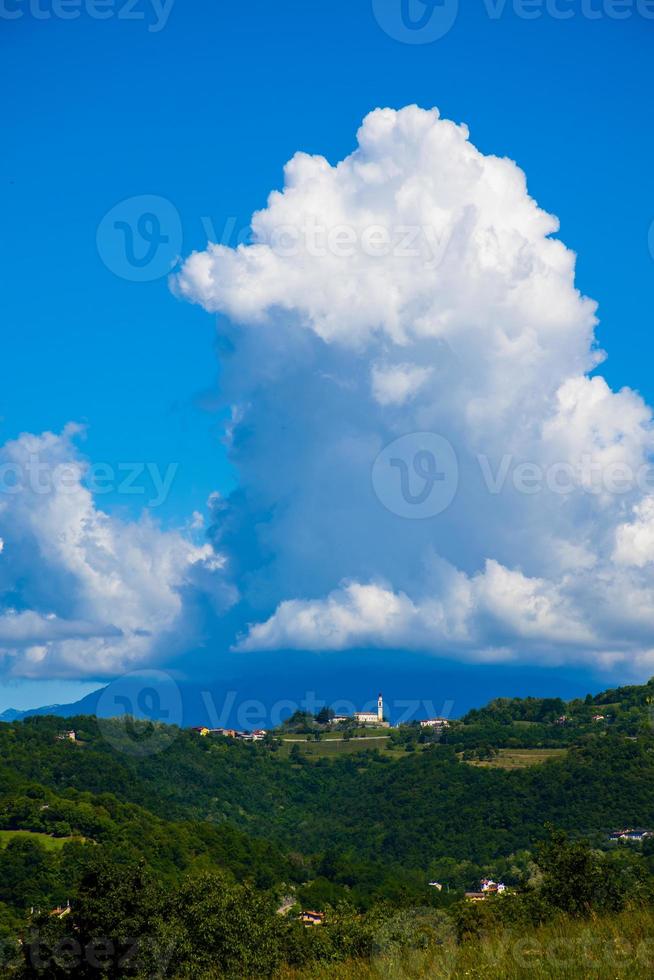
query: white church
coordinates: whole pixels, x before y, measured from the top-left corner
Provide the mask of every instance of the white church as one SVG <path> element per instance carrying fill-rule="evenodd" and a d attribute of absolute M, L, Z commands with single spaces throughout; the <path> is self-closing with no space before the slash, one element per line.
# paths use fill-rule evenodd
<path fill-rule="evenodd" d="M 384 714 L 383 697 L 380 692 L 377 701 L 377 711 L 362 711 L 354 712 L 354 716 L 337 715 L 332 720 L 332 724 L 337 724 L 354 720 L 360 725 L 365 726 L 386 727 L 390 727 L 390 723 L 384 720 Z"/>

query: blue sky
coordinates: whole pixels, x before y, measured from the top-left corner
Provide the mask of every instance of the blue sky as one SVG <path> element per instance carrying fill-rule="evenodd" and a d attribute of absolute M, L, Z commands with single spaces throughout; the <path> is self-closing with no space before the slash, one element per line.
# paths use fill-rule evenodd
<path fill-rule="evenodd" d="M 282 166 L 298 150 L 325 155 L 332 164 L 352 153 L 360 120 L 375 107 L 438 106 L 445 117 L 469 125 L 473 144 L 483 153 L 511 157 L 527 174 L 529 192 L 542 208 L 560 217 L 562 241 L 578 254 L 577 287 L 599 302 L 598 343 L 610 355 L 600 371 L 614 391 L 627 384 L 652 404 L 654 389 L 650 367 L 654 266 L 647 239 L 653 215 L 651 81 L 654 23 L 633 8 L 625 19 L 614 19 L 598 0 L 591 7 L 605 13 L 591 20 L 577 4 L 570 19 L 519 17 L 510 2 L 496 19 L 481 1 L 464 4 L 449 34 L 429 44 L 405 44 L 388 36 L 377 21 L 370 0 L 174 4 L 163 28 L 145 0 L 134 8 L 144 19 L 122 20 L 119 0 L 106 20 L 95 20 L 84 6 L 78 19 L 63 20 L 42 0 L 42 20 L 28 4 L 7 1 L 2 9 L 21 13 L 4 24 L 1 33 L 5 148 L 0 165 L 0 203 L 3 215 L 3 383 L 0 392 L 0 442 L 78 422 L 87 427 L 80 448 L 88 459 L 116 467 L 136 461 L 176 467 L 171 490 L 154 515 L 166 528 L 177 528 L 217 490 L 225 496 L 239 485 L 239 472 L 220 441 L 227 413 L 221 398 L 220 348 L 212 315 L 172 295 L 165 276 L 150 282 L 129 282 L 103 264 L 95 241 L 103 216 L 123 199 L 152 194 L 170 201 L 181 222 L 183 256 L 206 247 L 208 227 L 231 246 L 272 189 L 282 187 Z M 145 494 L 108 493 L 100 505 L 124 520 L 136 519 L 150 495 L 146 475 L 140 477 Z M 43 690 L 17 680 L 1 692 L 0 707 L 19 702 L 15 684 L 26 684 L 22 700 L 42 703 Z M 66 698 L 70 677 L 52 681 L 48 701 Z M 179 669 L 201 670 L 202 656 L 173 657 Z M 589 686 L 603 686 L 588 664 Z"/>

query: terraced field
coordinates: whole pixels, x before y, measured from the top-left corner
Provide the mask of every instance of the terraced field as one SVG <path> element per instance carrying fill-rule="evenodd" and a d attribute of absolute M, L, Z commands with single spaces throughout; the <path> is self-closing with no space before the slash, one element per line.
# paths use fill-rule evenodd
<path fill-rule="evenodd" d="M 562 758 L 566 753 L 566 749 L 533 748 L 535 749 L 500 749 L 498 756 L 491 760 L 485 761 L 470 761 L 469 764 L 482 767 L 493 768 L 514 769 L 523 768 L 539 764 L 552 759 Z"/>

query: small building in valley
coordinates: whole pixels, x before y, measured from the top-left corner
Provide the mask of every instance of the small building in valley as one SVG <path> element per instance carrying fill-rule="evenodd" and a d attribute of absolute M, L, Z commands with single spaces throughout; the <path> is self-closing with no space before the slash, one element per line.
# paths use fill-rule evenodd
<path fill-rule="evenodd" d="M 58 906 L 49 912 L 49 916 L 58 918 L 62 919 L 66 916 L 71 912 L 70 902 L 68 900 L 65 906 Z"/>
<path fill-rule="evenodd" d="M 504 883 L 494 881 L 488 878 L 481 879 L 481 891 L 487 894 L 503 894 L 506 890 Z"/>
<path fill-rule="evenodd" d="M 482 901 L 492 896 L 505 894 L 507 890 L 506 885 L 501 882 L 496 882 L 489 878 L 483 878 L 480 883 L 480 890 L 465 892 L 465 898 L 470 901 Z"/>
<path fill-rule="evenodd" d="M 610 840 L 615 841 L 624 841 L 641 842 L 649 837 L 653 836 L 653 832 L 645 829 L 638 829 L 628 828 L 614 831 L 609 836 Z"/>
<path fill-rule="evenodd" d="M 318 926 L 323 924 L 325 919 L 325 914 L 322 912 L 307 910 L 309 911 L 302 911 L 300 915 L 300 921 L 306 926 Z"/>

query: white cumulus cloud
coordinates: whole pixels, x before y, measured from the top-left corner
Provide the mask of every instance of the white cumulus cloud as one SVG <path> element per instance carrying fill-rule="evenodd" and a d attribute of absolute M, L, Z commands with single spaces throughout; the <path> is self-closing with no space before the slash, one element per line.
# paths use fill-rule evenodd
<path fill-rule="evenodd" d="M 402 110 L 380 109 L 365 117 L 353 153 L 336 163 L 298 152 L 284 169 L 284 184 L 252 218 L 253 242 L 233 249 L 216 243 L 187 259 L 174 285 L 177 294 L 225 316 L 221 382 L 224 401 L 231 411 L 230 448 L 240 479 L 239 492 L 216 507 L 212 539 L 236 561 L 245 622 L 236 645 L 241 649 L 345 649 L 352 646 L 403 647 L 470 659 L 523 659 L 551 663 L 576 660 L 647 670 L 654 642 L 652 437 L 652 411 L 632 389 L 615 392 L 594 371 L 603 360 L 595 342 L 596 308 L 575 286 L 575 256 L 556 236 L 559 222 L 530 198 L 524 173 L 510 160 L 483 154 L 471 143 L 467 129 L 441 118 L 438 111 L 410 106 Z M 391 471 L 415 497 L 431 471 L 434 481 L 457 480 L 453 502 L 419 521 L 377 497 L 371 475 L 378 453 L 407 434 L 434 432 L 451 442 L 458 465 L 457 474 L 426 470 L 425 458 L 390 459 Z"/>
<path fill-rule="evenodd" d="M 4 545 L 0 557 L 0 653 L 5 671 L 24 676 L 107 676 L 151 661 L 164 645 L 171 649 L 180 641 L 176 635 L 189 627 L 184 615 L 184 589 L 200 586 L 202 577 L 218 570 L 222 563 L 209 544 L 197 545 L 177 531 L 162 531 L 147 514 L 137 520 L 123 521 L 99 509 L 83 480 L 87 465 L 75 446 L 78 427 L 70 425 L 60 434 L 23 435 L 0 448 L 2 488 L 0 495 L 0 531 Z"/>

